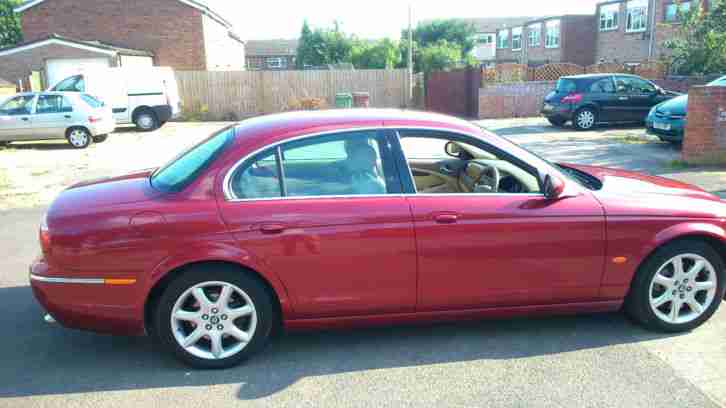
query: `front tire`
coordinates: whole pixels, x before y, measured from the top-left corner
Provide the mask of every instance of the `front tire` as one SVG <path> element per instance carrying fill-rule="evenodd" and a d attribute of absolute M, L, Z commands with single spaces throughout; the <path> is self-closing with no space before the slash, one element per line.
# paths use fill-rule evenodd
<path fill-rule="evenodd" d="M 578 110 L 576 113 L 573 120 L 574 127 L 578 130 L 584 131 L 593 129 L 597 123 L 597 115 L 594 109 L 588 107 Z"/>
<path fill-rule="evenodd" d="M 84 149 L 88 147 L 94 141 L 90 133 L 87 129 L 79 127 L 67 129 L 66 137 L 69 143 L 73 148 L 78 149 Z"/>
<path fill-rule="evenodd" d="M 192 267 L 171 283 L 161 296 L 154 313 L 154 332 L 162 345 L 184 363 L 197 368 L 212 369 L 227 368 L 237 365 L 264 347 L 268 342 L 275 318 L 271 299 L 262 282 L 238 268 L 224 265 Z"/>
<path fill-rule="evenodd" d="M 93 137 L 94 144 L 95 143 L 101 143 L 106 141 L 108 137 L 108 135 L 100 135 Z"/>
<path fill-rule="evenodd" d="M 709 319 L 717 310 L 724 296 L 726 274 L 723 261 L 711 246 L 703 242 L 692 240 L 681 240 L 666 245 L 660 248 L 643 263 L 637 272 L 625 303 L 625 312 L 637 322 L 649 329 L 664 332 L 683 332 L 691 330 L 699 326 Z"/>
<path fill-rule="evenodd" d="M 134 115 L 133 121 L 137 128 L 143 131 L 152 131 L 159 128 L 160 124 L 158 118 L 154 112 L 150 109 L 142 109 Z"/>

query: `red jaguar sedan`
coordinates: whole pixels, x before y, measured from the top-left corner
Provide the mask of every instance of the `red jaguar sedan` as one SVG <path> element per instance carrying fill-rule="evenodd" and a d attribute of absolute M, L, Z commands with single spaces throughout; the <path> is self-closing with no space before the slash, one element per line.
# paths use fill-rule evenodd
<path fill-rule="evenodd" d="M 254 118 L 221 130 L 158 169 L 78 184 L 62 192 L 52 203 L 40 227 L 41 256 L 30 266 L 30 279 L 35 297 L 47 312 L 46 319 L 67 327 L 119 334 L 152 334 L 182 361 L 201 368 L 228 368 L 263 348 L 275 328 L 308 329 L 543 314 L 616 311 L 622 307 L 634 320 L 653 330 L 673 332 L 692 330 L 714 315 L 724 296 L 726 241 L 726 203 L 699 188 L 671 180 L 612 169 L 549 162 L 512 143 L 467 122 L 436 114 L 375 110 L 342 110 L 307 113 L 291 113 Z"/>

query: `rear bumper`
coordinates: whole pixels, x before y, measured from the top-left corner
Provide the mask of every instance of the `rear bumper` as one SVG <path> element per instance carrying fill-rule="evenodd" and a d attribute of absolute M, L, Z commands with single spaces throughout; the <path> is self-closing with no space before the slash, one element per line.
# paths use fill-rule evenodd
<path fill-rule="evenodd" d="M 33 295 L 46 312 L 61 325 L 68 328 L 93 331 L 103 333 L 126 335 L 144 335 L 144 319 L 143 306 L 134 306 L 133 300 L 139 288 L 135 285 L 123 286 L 113 286 L 104 284 L 104 280 L 99 278 L 74 277 L 72 273 L 59 273 L 51 270 L 43 259 L 39 258 L 30 265 L 29 278 Z"/>
<path fill-rule="evenodd" d="M 88 126 L 89 130 L 93 136 L 107 135 L 115 131 L 116 126 L 116 122 L 113 120 L 106 120 L 97 122 Z"/>

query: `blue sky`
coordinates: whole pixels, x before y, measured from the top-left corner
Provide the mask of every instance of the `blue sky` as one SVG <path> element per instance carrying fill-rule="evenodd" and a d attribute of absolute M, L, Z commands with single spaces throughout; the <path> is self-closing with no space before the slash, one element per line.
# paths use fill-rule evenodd
<path fill-rule="evenodd" d="M 249 2 L 237 0 L 208 0 L 210 4 L 232 21 L 243 38 L 249 39 L 294 38 L 298 36 L 302 23 L 306 17 L 312 25 L 327 26 L 337 19 L 341 22 L 345 31 L 366 38 L 399 37 L 400 30 L 407 24 L 407 16 L 409 3 L 413 6 L 414 21 L 434 18 L 543 15 L 593 13 L 598 0 L 480 0 L 471 1 L 459 0 L 420 0 L 416 1 L 380 0 L 337 0 L 301 0 Z"/>

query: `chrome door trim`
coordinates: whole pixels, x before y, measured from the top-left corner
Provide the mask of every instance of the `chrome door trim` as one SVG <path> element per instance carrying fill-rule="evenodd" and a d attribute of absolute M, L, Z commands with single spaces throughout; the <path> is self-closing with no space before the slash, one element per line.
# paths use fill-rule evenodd
<path fill-rule="evenodd" d="M 45 283 L 64 284 L 90 284 L 94 285 L 99 284 L 104 284 L 104 279 L 98 278 L 79 278 L 57 277 L 50 277 L 33 274 L 31 272 L 30 277 L 31 281 L 36 281 Z"/>

